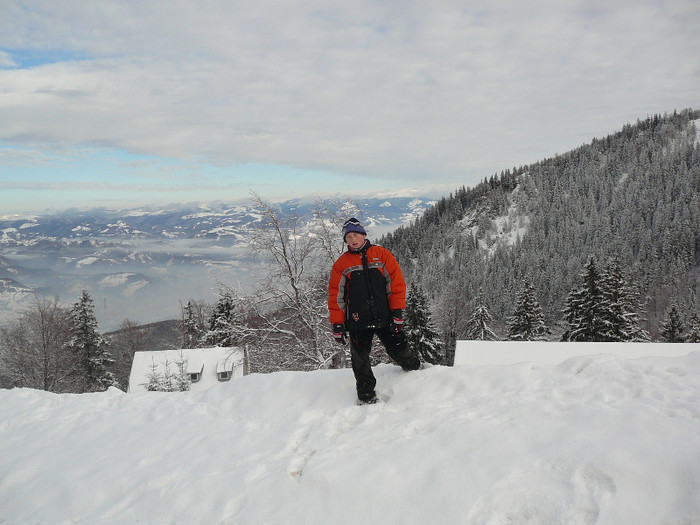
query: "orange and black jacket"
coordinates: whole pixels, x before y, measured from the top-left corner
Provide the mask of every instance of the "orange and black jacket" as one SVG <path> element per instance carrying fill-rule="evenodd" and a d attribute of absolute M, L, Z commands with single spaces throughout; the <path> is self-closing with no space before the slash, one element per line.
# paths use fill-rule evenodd
<path fill-rule="evenodd" d="M 329 282 L 329 299 L 328 304 L 331 323 L 336 324 L 344 323 L 347 331 L 387 327 L 391 323 L 393 310 L 404 309 L 406 305 L 406 284 L 397 260 L 389 250 L 366 241 L 363 247 L 357 253 L 349 249 L 340 256 L 333 265 Z"/>

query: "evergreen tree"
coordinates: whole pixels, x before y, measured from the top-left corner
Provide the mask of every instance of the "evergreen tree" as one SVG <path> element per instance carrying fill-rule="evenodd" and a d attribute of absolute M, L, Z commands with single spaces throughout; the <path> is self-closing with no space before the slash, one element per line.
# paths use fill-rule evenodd
<path fill-rule="evenodd" d="M 601 277 L 594 258 L 591 256 L 581 277 L 583 281 L 582 287 L 571 292 L 567 298 L 564 313 L 565 318 L 569 325 L 569 329 L 563 336 L 564 340 L 583 342 L 588 341 L 606 341 L 608 336 L 610 324 L 605 308 L 605 299 L 603 290 L 601 286 Z"/>
<path fill-rule="evenodd" d="M 548 331 L 540 305 L 535 296 L 535 290 L 528 278 L 524 278 L 522 288 L 518 296 L 515 310 L 513 315 L 509 322 L 509 340 L 522 341 L 540 341 L 545 340 Z"/>
<path fill-rule="evenodd" d="M 700 316 L 696 313 L 691 315 L 689 326 L 690 332 L 686 338 L 686 342 L 691 343 L 700 343 Z"/>
<path fill-rule="evenodd" d="M 467 322 L 467 338 L 473 340 L 497 340 L 498 338 L 494 332 L 489 328 L 488 324 L 492 319 L 491 315 L 488 310 L 485 303 L 483 290 L 480 290 L 478 295 L 476 307 Z"/>
<path fill-rule="evenodd" d="M 443 363 L 443 359 L 442 350 L 444 346 L 435 328 L 429 311 L 427 298 L 420 285 L 416 284 L 411 286 L 408 294 L 406 308 L 406 326 L 405 328 L 410 347 L 414 349 L 422 358 L 422 360 L 432 364 L 439 364 Z"/>
<path fill-rule="evenodd" d="M 149 366 L 150 371 L 147 377 L 148 380 L 145 386 L 147 391 L 160 391 L 161 385 L 161 377 L 157 370 L 157 366 L 154 359 Z"/>
<path fill-rule="evenodd" d="M 191 381 L 190 376 L 187 370 L 188 360 L 184 356 L 181 351 L 178 358 L 175 362 L 177 367 L 177 372 L 175 376 L 174 386 L 176 391 L 189 391 L 191 388 Z"/>
<path fill-rule="evenodd" d="M 201 309 L 193 300 L 189 300 L 186 306 L 182 310 L 182 319 L 181 323 L 182 339 L 182 348 L 188 349 L 193 348 L 199 348 L 203 332 L 201 318 Z"/>
<path fill-rule="evenodd" d="M 620 342 L 629 341 L 649 341 L 649 335 L 639 327 L 639 316 L 636 305 L 635 294 L 626 281 L 619 261 L 616 257 L 607 267 L 601 278 L 601 287 L 603 291 L 604 303 L 604 312 L 608 328 L 605 337 L 606 341 Z"/>
<path fill-rule="evenodd" d="M 206 339 L 209 345 L 228 347 L 235 346 L 238 341 L 237 335 L 240 330 L 240 321 L 236 311 L 232 295 L 230 291 L 223 287 L 220 289 L 218 301 L 214 306 L 212 313 L 209 319 L 209 329 L 206 335 Z"/>
<path fill-rule="evenodd" d="M 113 373 L 108 368 L 114 364 L 114 360 L 107 349 L 108 343 L 98 331 L 98 324 L 94 312 L 94 303 L 87 291 L 83 290 L 81 297 L 74 305 L 70 313 L 70 317 L 72 325 L 72 337 L 69 346 L 78 360 L 79 389 L 84 392 L 92 392 L 103 391 L 112 386 L 117 386 Z"/>
<path fill-rule="evenodd" d="M 175 385 L 176 381 L 175 375 L 171 369 L 171 362 L 166 357 L 163 364 L 164 371 L 161 377 L 160 386 L 160 391 L 169 392 L 176 391 Z"/>
<path fill-rule="evenodd" d="M 666 311 L 666 314 L 661 325 L 660 333 L 664 340 L 665 341 L 671 343 L 680 343 L 684 342 L 685 338 L 683 334 L 685 330 L 685 325 L 677 305 L 673 302 Z"/>

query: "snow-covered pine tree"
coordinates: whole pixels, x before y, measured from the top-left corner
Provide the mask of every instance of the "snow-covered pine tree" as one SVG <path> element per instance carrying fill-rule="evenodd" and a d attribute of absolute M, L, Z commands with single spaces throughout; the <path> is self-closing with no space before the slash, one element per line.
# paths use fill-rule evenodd
<path fill-rule="evenodd" d="M 117 386 L 115 378 L 109 367 L 114 364 L 114 360 L 107 349 L 108 343 L 98 331 L 98 323 L 94 313 L 94 303 L 88 292 L 84 289 L 80 298 L 74 305 L 70 313 L 72 328 L 72 336 L 69 347 L 77 358 L 78 364 L 78 387 L 81 392 L 92 392 L 103 391 L 112 386 Z"/>
<path fill-rule="evenodd" d="M 489 328 L 488 323 L 493 319 L 485 303 L 483 290 L 480 289 L 477 300 L 476 306 L 467 322 L 467 338 L 473 340 L 497 340 L 498 338 L 494 332 Z"/>
<path fill-rule="evenodd" d="M 660 334 L 666 342 L 673 343 L 681 343 L 685 341 L 684 330 L 685 332 L 685 324 L 683 320 L 677 304 L 673 303 L 667 308 L 664 319 L 661 324 L 660 330 Z"/>
<path fill-rule="evenodd" d="M 411 285 L 407 298 L 405 322 L 405 331 L 410 347 L 420 355 L 423 361 L 433 364 L 440 364 L 444 363 L 443 352 L 443 344 L 434 326 L 428 306 L 428 299 L 418 283 Z"/>
<path fill-rule="evenodd" d="M 563 336 L 563 340 L 583 342 L 590 341 L 606 341 L 610 326 L 605 309 L 605 299 L 601 283 L 601 277 L 594 258 L 591 257 L 585 267 L 585 271 L 581 275 L 583 282 L 582 287 L 571 292 L 567 298 L 564 315 L 569 327 Z"/>
<path fill-rule="evenodd" d="M 161 379 L 160 375 L 157 370 L 157 366 L 154 359 L 152 359 L 152 362 L 149 366 L 150 371 L 147 377 L 148 381 L 145 385 L 147 391 L 160 391 L 161 387 Z"/>
<path fill-rule="evenodd" d="M 522 341 L 542 341 L 546 339 L 547 329 L 541 307 L 535 296 L 535 288 L 526 276 L 523 280 L 522 288 L 517 298 L 516 307 L 512 317 L 509 321 L 509 340 Z"/>
<path fill-rule="evenodd" d="M 182 350 L 175 362 L 177 367 L 177 371 L 174 382 L 174 386 L 177 391 L 189 391 L 191 388 L 191 383 L 190 376 L 187 371 L 188 360 L 184 356 Z"/>
<path fill-rule="evenodd" d="M 175 375 L 171 369 L 171 362 L 166 357 L 163 364 L 164 371 L 161 377 L 160 386 L 159 391 L 170 392 L 177 391 L 175 386 L 176 380 Z"/>
<path fill-rule="evenodd" d="M 182 340 L 182 348 L 188 349 L 193 348 L 199 348 L 203 333 L 202 324 L 202 310 L 201 305 L 196 304 L 194 300 L 189 300 L 186 306 L 182 308 L 182 318 L 181 322 Z"/>
<path fill-rule="evenodd" d="M 622 271 L 619 259 L 614 258 L 606 267 L 601 277 L 601 287 L 603 294 L 605 306 L 603 310 L 608 328 L 604 340 L 616 342 L 635 341 L 649 341 L 649 335 L 638 326 L 640 317 L 637 308 L 636 294 L 628 284 Z"/>
<path fill-rule="evenodd" d="M 214 306 L 209 321 L 209 329 L 206 334 L 205 339 L 209 345 L 225 347 L 235 346 L 238 342 L 238 335 L 241 330 L 241 323 L 236 310 L 232 294 L 227 288 L 222 286 L 219 291 L 219 296 L 217 302 Z"/>
<path fill-rule="evenodd" d="M 166 358 L 163 364 L 163 373 L 158 372 L 158 366 L 154 359 L 149 367 L 150 371 L 147 377 L 148 381 L 145 385 L 147 391 L 169 392 L 188 391 L 191 389 L 191 383 L 189 375 L 187 372 L 187 360 L 181 351 L 175 362 L 176 368 L 174 372 L 171 368 L 171 362 Z"/>
<path fill-rule="evenodd" d="M 686 342 L 691 343 L 700 343 L 700 317 L 697 313 L 693 313 L 690 318 L 689 323 L 689 333 L 686 338 Z"/>

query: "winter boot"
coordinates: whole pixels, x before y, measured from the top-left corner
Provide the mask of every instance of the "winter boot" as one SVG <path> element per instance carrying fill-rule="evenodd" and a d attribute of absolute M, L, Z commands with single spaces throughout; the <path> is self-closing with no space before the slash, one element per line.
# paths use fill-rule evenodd
<path fill-rule="evenodd" d="M 374 395 L 371 396 L 367 398 L 358 398 L 357 404 L 360 405 L 367 405 L 376 404 L 379 400 L 375 393 Z"/>

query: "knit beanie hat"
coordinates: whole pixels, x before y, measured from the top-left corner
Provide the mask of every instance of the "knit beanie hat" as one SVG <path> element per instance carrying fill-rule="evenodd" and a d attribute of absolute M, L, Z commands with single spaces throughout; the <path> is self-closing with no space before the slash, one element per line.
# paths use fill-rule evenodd
<path fill-rule="evenodd" d="M 366 236 L 367 234 L 364 228 L 356 218 L 349 218 L 344 224 L 342 230 L 343 238 L 344 242 L 348 233 L 352 232 L 356 232 L 362 234 Z"/>

